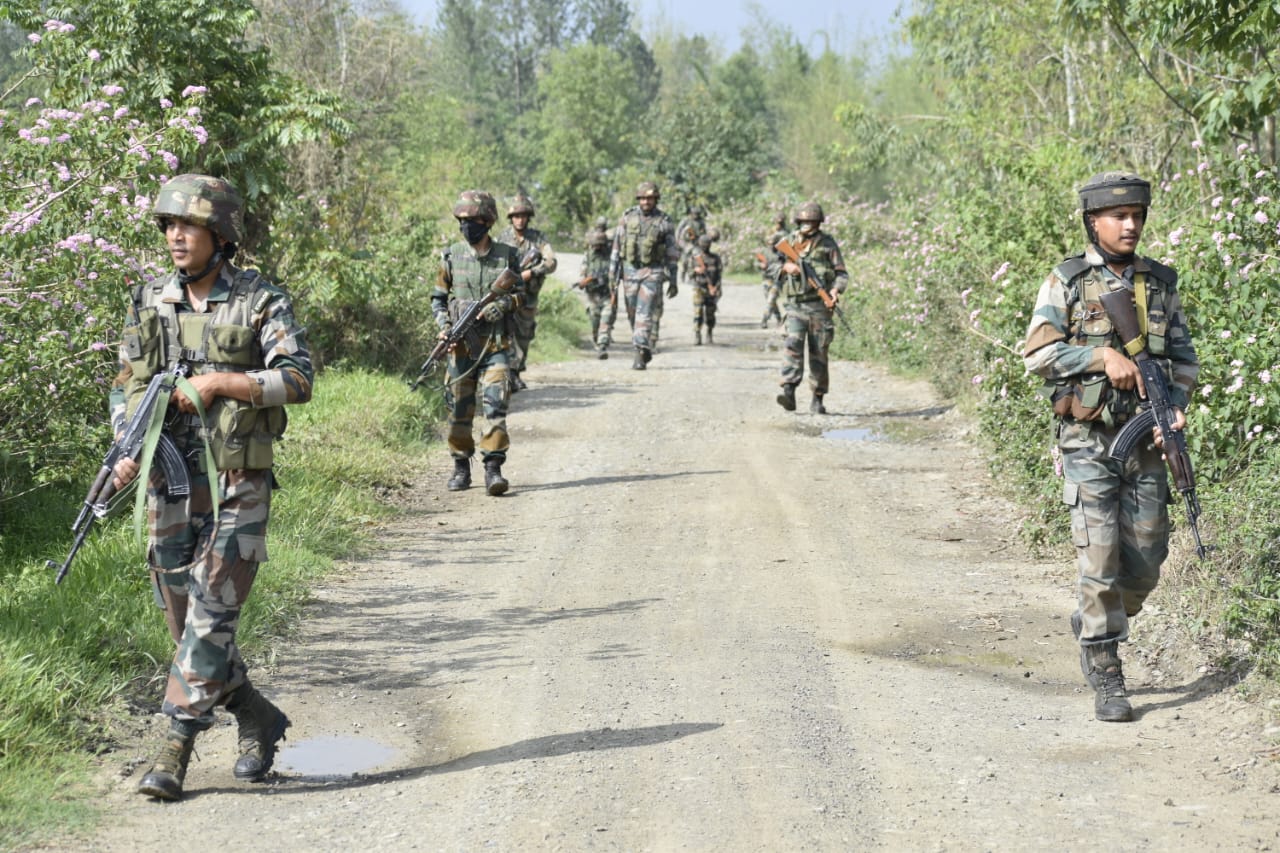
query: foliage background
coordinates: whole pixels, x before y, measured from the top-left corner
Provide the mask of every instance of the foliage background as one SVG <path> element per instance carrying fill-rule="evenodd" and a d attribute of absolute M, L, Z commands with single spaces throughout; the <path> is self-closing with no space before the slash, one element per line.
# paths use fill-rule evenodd
<path fill-rule="evenodd" d="M 431 325 L 426 305 L 439 252 L 457 233 L 448 212 L 459 189 L 482 186 L 504 199 L 522 189 L 536 199 L 536 224 L 572 251 L 596 215 L 617 219 L 640 180 L 657 179 L 676 218 L 692 203 L 707 205 L 732 271 L 749 275 L 773 214 L 818 198 L 852 265 L 848 309 L 859 336 L 837 338 L 837 355 L 883 361 L 930 380 L 975 416 L 997 481 L 1023 506 L 1027 541 L 1067 558 L 1047 408 L 1021 364 L 1020 346 L 1038 286 L 1053 265 L 1083 247 L 1074 189 L 1090 174 L 1116 168 L 1140 172 L 1157 188 L 1143 250 L 1176 268 L 1203 369 L 1188 434 L 1200 477 L 1206 535 L 1219 546 L 1207 567 L 1193 566 L 1180 530 L 1160 601 L 1220 664 L 1273 677 L 1280 669 L 1280 519 L 1274 489 L 1280 409 L 1276 288 L 1280 214 L 1276 129 L 1280 6 L 1212 0 L 1035 0 L 1014 4 L 961 0 L 904 1 L 899 29 L 886 44 L 829 38 L 818 52 L 786 25 L 758 14 L 751 41 L 729 55 L 703 35 L 643 28 L 625 0 L 443 0 L 435 23 L 420 29 L 390 0 L 81 0 L 75 3 L 0 0 L 0 427 L 0 581 L 40 572 L 37 554 L 59 551 L 79 493 L 107 443 L 103 400 L 129 285 L 157 273 L 161 246 L 146 210 L 161 181 L 182 170 L 224 174 L 243 189 L 250 214 L 246 258 L 292 290 L 321 365 L 393 378 L 414 372 Z M 118 697 L 145 667 L 136 655 L 108 656 L 92 675 Z M 80 620 L 44 624 L 24 642 L 63 635 L 96 662 L 96 633 Z M 72 746 L 85 743 L 82 708 L 52 708 L 50 732 Z M 21 695 L 27 675 L 5 655 L 0 694 Z M 561 326 L 573 313 L 546 308 Z M 15 755 L 5 734 L 0 759 Z"/>

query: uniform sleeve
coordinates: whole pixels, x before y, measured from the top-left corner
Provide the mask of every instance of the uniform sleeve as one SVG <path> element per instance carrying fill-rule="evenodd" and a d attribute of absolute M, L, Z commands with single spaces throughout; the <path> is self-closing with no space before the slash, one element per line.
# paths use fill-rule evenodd
<path fill-rule="evenodd" d="M 829 287 L 837 294 L 843 293 L 848 287 L 848 274 L 843 255 L 836 241 L 832 238 L 830 242 L 830 261 L 834 275 Z"/>
<path fill-rule="evenodd" d="M 108 402 L 110 423 L 113 429 L 113 434 L 117 434 L 124 428 L 127 418 L 128 389 L 133 377 L 133 371 L 123 343 L 127 336 L 122 333 L 118 356 L 119 371 L 113 380 L 109 391 Z M 124 326 L 124 331 L 137 327 L 139 323 L 136 305 L 131 298 Z"/>
<path fill-rule="evenodd" d="M 250 403 L 257 407 L 265 407 L 305 403 L 311 399 L 314 371 L 311 355 L 305 341 L 304 329 L 296 320 L 289 296 L 284 291 L 276 291 L 265 307 L 259 327 L 259 342 L 263 356 L 264 368 L 246 373 L 259 386 Z"/>
<path fill-rule="evenodd" d="M 449 325 L 448 303 L 452 287 L 452 281 L 447 252 L 441 258 L 436 280 L 430 300 L 432 313 L 438 325 L 443 328 Z"/>
<path fill-rule="evenodd" d="M 675 232 L 668 217 L 667 225 L 669 226 L 664 230 L 664 241 L 666 249 L 666 257 L 669 265 L 673 265 L 679 262 L 683 253 L 677 244 L 675 237 Z"/>
<path fill-rule="evenodd" d="M 1193 345 L 1178 291 L 1175 286 L 1168 291 L 1167 308 L 1169 314 L 1168 339 L 1168 349 L 1172 375 L 1172 384 L 1170 388 L 1170 397 L 1173 404 L 1184 410 L 1188 407 L 1191 396 L 1196 388 L 1199 369 L 1198 357 Z"/>
<path fill-rule="evenodd" d="M 1068 344 L 1070 311 L 1067 302 L 1067 288 L 1058 275 L 1052 273 L 1041 286 L 1024 347 L 1024 363 L 1027 370 L 1049 381 L 1056 381 L 1087 373 L 1098 373 L 1104 370 L 1101 348 Z"/>
<path fill-rule="evenodd" d="M 535 274 L 545 276 L 555 272 L 557 268 L 558 262 L 553 248 L 547 240 L 543 237 L 538 247 L 542 260 L 533 270 Z"/>

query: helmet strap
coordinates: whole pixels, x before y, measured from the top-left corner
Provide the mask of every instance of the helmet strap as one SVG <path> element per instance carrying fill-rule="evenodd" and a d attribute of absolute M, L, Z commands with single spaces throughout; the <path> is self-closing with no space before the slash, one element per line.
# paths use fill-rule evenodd
<path fill-rule="evenodd" d="M 180 283 L 185 286 L 202 279 L 211 272 L 223 261 L 223 257 L 221 247 L 217 247 L 214 251 L 205 267 L 200 272 L 193 274 L 180 269 L 178 271 L 178 275 Z"/>

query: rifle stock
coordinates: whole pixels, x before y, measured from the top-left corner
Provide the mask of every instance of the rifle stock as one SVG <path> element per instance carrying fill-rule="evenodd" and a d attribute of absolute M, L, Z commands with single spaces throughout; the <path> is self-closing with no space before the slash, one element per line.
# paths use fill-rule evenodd
<path fill-rule="evenodd" d="M 1140 404 L 1138 413 L 1119 430 L 1108 450 L 1108 456 L 1117 461 L 1126 460 L 1140 439 L 1150 434 L 1153 427 L 1159 429 L 1163 444 L 1163 453 L 1175 487 L 1183 496 L 1188 523 L 1195 539 L 1197 556 L 1204 561 L 1210 548 L 1202 543 L 1198 522 L 1201 511 L 1197 496 L 1194 472 L 1183 431 L 1172 429 L 1177 410 L 1172 402 L 1163 368 L 1145 349 L 1145 341 L 1140 331 L 1133 299 L 1129 291 L 1121 289 L 1101 295 L 1100 300 L 1126 350 L 1139 368 L 1146 397 Z"/>

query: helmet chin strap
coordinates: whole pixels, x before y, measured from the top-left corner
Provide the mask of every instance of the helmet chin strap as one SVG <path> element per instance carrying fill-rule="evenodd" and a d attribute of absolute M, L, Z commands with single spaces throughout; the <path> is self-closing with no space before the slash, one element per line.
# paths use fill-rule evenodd
<path fill-rule="evenodd" d="M 211 272 L 222 262 L 223 258 L 221 246 L 214 251 L 205 267 L 198 273 L 192 274 L 180 268 L 178 272 L 180 283 L 185 286 L 202 279 Z"/>

